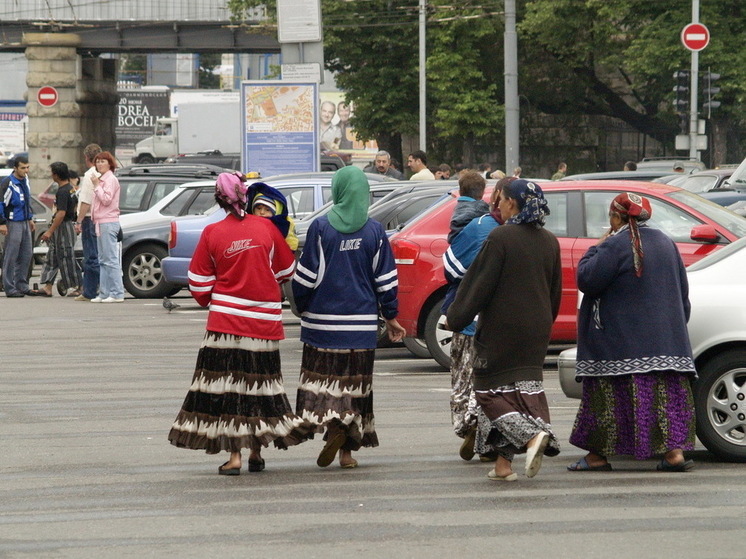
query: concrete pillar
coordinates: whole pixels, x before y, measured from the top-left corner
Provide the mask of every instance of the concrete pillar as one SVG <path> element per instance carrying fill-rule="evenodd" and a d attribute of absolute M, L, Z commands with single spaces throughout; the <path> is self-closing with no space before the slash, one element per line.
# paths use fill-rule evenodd
<path fill-rule="evenodd" d="M 112 151 L 115 144 L 114 128 L 116 116 L 116 61 L 93 58 L 82 59 L 76 50 L 81 41 L 79 36 L 71 33 L 28 33 L 22 36 L 28 63 L 26 109 L 29 119 L 29 126 L 27 138 L 31 167 L 29 175 L 33 192 L 39 193 L 50 183 L 49 164 L 55 161 L 63 161 L 73 169 L 84 171 L 82 150 L 85 145 L 95 142 Z M 58 92 L 58 101 L 53 107 L 44 107 L 38 103 L 37 96 L 39 88 L 52 85 Z"/>

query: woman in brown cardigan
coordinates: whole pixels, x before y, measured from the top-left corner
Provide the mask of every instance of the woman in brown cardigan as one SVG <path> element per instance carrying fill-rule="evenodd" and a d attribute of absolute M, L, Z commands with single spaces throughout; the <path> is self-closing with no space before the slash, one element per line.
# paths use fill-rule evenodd
<path fill-rule="evenodd" d="M 512 458 L 517 453 L 527 452 L 525 471 L 527 477 L 534 477 L 539 470 L 543 455 L 553 456 L 559 454 L 559 444 L 551 429 L 548 404 L 543 389 L 543 366 L 553 323 L 558 313 L 561 294 L 561 268 L 559 244 L 554 235 L 544 229 L 544 217 L 550 213 L 540 187 L 532 182 L 520 179 L 505 186 L 497 203 L 506 224 L 492 231 L 463 279 L 454 302 L 447 312 L 448 327 L 456 331 L 462 329 L 479 313 L 475 343 L 474 384 L 477 400 L 482 409 L 479 432 L 487 437 L 477 441 L 477 448 L 498 453 L 495 467 L 487 476 L 496 481 L 514 481 L 518 476 L 512 469 Z"/>

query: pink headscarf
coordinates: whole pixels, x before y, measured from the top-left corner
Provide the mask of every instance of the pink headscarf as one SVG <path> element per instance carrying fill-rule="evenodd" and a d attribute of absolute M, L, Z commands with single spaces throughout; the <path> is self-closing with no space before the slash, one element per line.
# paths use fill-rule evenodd
<path fill-rule="evenodd" d="M 245 216 L 245 210 L 247 198 L 246 197 L 248 187 L 243 181 L 243 175 L 236 171 L 230 173 L 226 172 L 219 175 L 216 181 L 216 196 L 224 202 L 232 207 L 234 211 L 233 213 L 239 217 Z"/>

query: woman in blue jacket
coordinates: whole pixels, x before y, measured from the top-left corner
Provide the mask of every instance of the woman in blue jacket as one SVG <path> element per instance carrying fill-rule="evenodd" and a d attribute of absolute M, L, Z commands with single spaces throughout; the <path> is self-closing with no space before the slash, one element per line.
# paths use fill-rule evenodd
<path fill-rule="evenodd" d="M 321 467 L 329 466 L 339 451 L 340 467 L 353 468 L 358 466 L 351 453 L 362 446 L 373 447 L 378 445 L 373 412 L 372 374 L 379 313 L 386 321 L 390 339 L 398 342 L 405 334 L 397 319 L 397 273 L 391 248 L 383 226 L 367 216 L 370 196 L 367 178 L 360 169 L 350 166 L 337 171 L 332 182 L 333 207 L 328 214 L 317 219 L 311 224 L 292 286 L 297 309 L 301 314 L 301 340 L 304 344 L 296 408 L 297 415 L 317 426 L 317 433 L 326 430 L 326 443 L 316 463 Z"/>

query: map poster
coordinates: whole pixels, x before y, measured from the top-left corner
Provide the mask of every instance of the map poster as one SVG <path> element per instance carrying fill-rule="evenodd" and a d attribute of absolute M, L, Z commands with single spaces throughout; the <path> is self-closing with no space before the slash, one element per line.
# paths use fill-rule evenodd
<path fill-rule="evenodd" d="M 320 167 L 320 154 L 317 125 L 318 121 L 318 84 L 262 80 L 258 81 L 244 81 L 241 85 L 242 127 L 242 169 L 249 172 L 259 172 L 262 177 L 290 173 L 317 172 Z"/>

